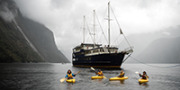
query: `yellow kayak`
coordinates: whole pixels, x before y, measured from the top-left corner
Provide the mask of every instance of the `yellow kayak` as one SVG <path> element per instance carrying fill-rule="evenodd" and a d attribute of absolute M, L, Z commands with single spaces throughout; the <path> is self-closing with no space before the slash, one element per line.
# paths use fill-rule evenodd
<path fill-rule="evenodd" d="M 92 76 L 91 79 L 100 79 L 107 78 L 105 76 Z"/>
<path fill-rule="evenodd" d="M 66 82 L 71 83 L 75 83 L 75 79 L 67 79 Z"/>
<path fill-rule="evenodd" d="M 109 81 L 118 80 L 124 80 L 129 78 L 126 76 L 124 77 L 113 77 L 109 79 Z"/>
<path fill-rule="evenodd" d="M 139 79 L 139 81 L 138 79 L 139 83 L 145 83 L 149 81 L 149 79 Z"/>

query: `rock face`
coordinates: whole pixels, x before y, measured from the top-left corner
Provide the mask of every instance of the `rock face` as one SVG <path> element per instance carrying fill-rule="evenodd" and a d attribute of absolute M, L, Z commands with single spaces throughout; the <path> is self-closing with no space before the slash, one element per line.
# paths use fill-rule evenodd
<path fill-rule="evenodd" d="M 11 0 L 0 0 L 0 62 L 47 62 L 58 63 L 62 62 L 63 63 L 67 63 L 69 62 L 65 56 L 58 50 L 56 45 L 55 44 L 53 33 L 47 28 L 43 25 L 39 23 L 29 19 L 21 15 L 21 13 L 15 3 Z"/>

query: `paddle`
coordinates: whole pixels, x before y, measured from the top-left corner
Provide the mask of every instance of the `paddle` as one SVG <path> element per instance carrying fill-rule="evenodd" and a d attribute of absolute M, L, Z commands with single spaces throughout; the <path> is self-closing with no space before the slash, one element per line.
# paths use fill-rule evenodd
<path fill-rule="evenodd" d="M 60 81 L 61 83 L 65 81 L 67 78 L 64 78 L 60 79 Z"/>
<path fill-rule="evenodd" d="M 138 72 L 134 72 L 139 74 L 141 73 Z M 146 73 L 146 77 L 149 78 L 149 75 L 148 77 Z"/>
<path fill-rule="evenodd" d="M 141 74 L 140 73 L 136 71 L 135 73 L 137 74 Z M 149 78 L 149 76 L 146 77 Z"/>
<path fill-rule="evenodd" d="M 64 78 L 60 79 L 60 81 L 61 83 L 65 81 L 67 78 Z M 75 75 L 79 74 L 81 71 L 78 71 Z"/>
<path fill-rule="evenodd" d="M 140 73 L 136 71 L 135 73 L 138 74 Z"/>
<path fill-rule="evenodd" d="M 91 66 L 91 70 L 95 71 L 96 74 L 98 72 L 92 67 Z"/>
<path fill-rule="evenodd" d="M 76 74 L 76 75 L 80 73 L 82 71 L 78 71 Z"/>
<path fill-rule="evenodd" d="M 92 70 L 96 72 L 96 71 L 92 66 L 91 69 Z"/>
<path fill-rule="evenodd" d="M 91 70 L 95 71 L 97 74 L 97 71 L 92 67 L 91 66 Z M 105 79 L 106 79 L 105 75 L 104 78 Z"/>

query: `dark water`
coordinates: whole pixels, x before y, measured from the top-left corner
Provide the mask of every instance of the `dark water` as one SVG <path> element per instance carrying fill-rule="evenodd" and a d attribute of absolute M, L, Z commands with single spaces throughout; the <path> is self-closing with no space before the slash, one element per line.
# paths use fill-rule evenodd
<path fill-rule="evenodd" d="M 129 76 L 129 79 L 125 80 L 124 82 L 116 81 L 109 81 L 108 78 L 116 76 L 119 74 L 120 70 L 103 70 L 104 74 L 107 78 L 108 79 L 96 80 L 91 80 L 91 76 L 95 75 L 93 71 L 92 71 L 88 68 L 78 68 L 74 67 L 73 68 L 71 64 L 0 64 L 0 90 L 145 90 L 143 89 L 150 90 L 180 90 L 180 66 L 178 67 L 170 67 L 178 64 L 150 64 L 153 66 L 149 66 L 141 64 L 123 64 L 122 68 L 123 68 L 126 74 L 126 76 Z M 60 83 L 59 80 L 65 76 L 66 72 L 69 68 L 70 69 L 75 73 L 81 70 L 81 73 L 76 76 L 75 78 L 77 82 L 73 84 L 67 83 L 66 82 Z M 145 69 L 150 78 L 149 79 L 150 81 L 146 84 L 139 84 L 138 82 L 139 76 L 134 72 L 138 71 L 140 72 L 144 71 Z M 158 66 L 159 67 L 154 67 L 154 66 Z M 161 68 L 161 67 L 165 67 L 166 68 Z"/>

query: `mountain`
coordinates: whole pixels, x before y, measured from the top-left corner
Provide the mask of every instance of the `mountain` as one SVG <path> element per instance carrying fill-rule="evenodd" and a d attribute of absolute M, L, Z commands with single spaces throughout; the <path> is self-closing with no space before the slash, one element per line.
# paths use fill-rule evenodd
<path fill-rule="evenodd" d="M 17 29 L 14 23 L 10 22 L 5 22 L 0 16 L 0 63 L 4 63 L 17 62 L 41 62 L 43 61 L 39 55 L 29 46 L 26 40 L 23 36 Z"/>
<path fill-rule="evenodd" d="M 52 62 L 59 62 L 61 60 L 63 62 L 67 62 L 67 58 L 58 50 L 56 44 L 55 46 L 54 36 L 52 32 L 47 28 L 43 25 L 29 19 L 24 17 L 20 14 L 18 15 L 20 16 L 16 17 L 16 20 L 19 26 L 20 26 L 24 33 L 37 49 L 37 52 L 38 50 L 41 56 L 42 54 L 42 56 L 45 61 Z"/>
<path fill-rule="evenodd" d="M 48 28 L 41 24 L 30 19 L 29 19 L 22 15 L 17 6 L 15 2 L 11 0 L 0 0 L 0 35 L 1 33 L 0 40 L 0 62 L 42 62 L 61 63 L 59 62 L 67 63 L 69 62 L 65 56 L 58 50 L 56 44 L 55 46 L 54 36 L 53 34 Z"/>
<path fill-rule="evenodd" d="M 166 28 L 162 30 L 161 30 L 151 33 L 135 34 L 127 37 L 130 42 L 133 47 L 134 45 L 134 51 L 132 55 L 135 58 L 142 62 L 146 63 L 172 63 L 179 62 L 178 59 L 178 57 L 176 55 L 180 53 L 178 48 L 180 48 L 178 39 L 180 36 L 180 25 L 177 25 L 177 26 Z M 129 58 L 126 62 L 129 63 L 131 63 L 138 62 L 133 59 L 134 58 Z M 160 52 L 163 51 L 165 52 Z M 171 60 L 170 58 L 171 56 Z M 170 52 L 172 53 L 169 53 Z M 176 56 L 173 56 L 174 55 Z"/>
<path fill-rule="evenodd" d="M 151 63 L 180 63 L 180 37 L 176 37 L 178 38 L 162 38 L 154 41 L 142 52 L 144 53 L 142 53 L 138 56 L 140 60 L 144 61 L 142 62 Z"/>

